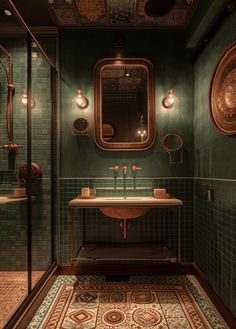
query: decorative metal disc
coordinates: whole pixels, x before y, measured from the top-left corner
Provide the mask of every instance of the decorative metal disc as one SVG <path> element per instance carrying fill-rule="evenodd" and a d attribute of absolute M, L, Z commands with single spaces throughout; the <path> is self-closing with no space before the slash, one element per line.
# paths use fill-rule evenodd
<path fill-rule="evenodd" d="M 236 42 L 234 42 L 225 52 L 222 57 L 218 63 L 212 78 L 209 94 L 210 102 L 210 115 L 213 123 L 219 132 L 226 135 L 231 135 L 236 134 Z"/>
<path fill-rule="evenodd" d="M 40 177 L 41 179 L 42 174 L 40 166 L 36 163 L 32 162 L 31 165 L 31 183 L 35 183 Z M 17 175 L 20 182 L 27 184 L 28 182 L 28 166 L 26 163 L 19 168 Z"/>

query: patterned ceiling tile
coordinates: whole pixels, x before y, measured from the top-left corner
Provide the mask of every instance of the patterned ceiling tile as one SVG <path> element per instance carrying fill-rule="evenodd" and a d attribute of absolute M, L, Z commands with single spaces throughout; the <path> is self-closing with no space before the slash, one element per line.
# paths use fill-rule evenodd
<path fill-rule="evenodd" d="M 152 17 L 147 15 L 146 14 L 144 9 L 146 4 L 148 0 L 137 0 L 136 13 L 136 24 L 140 26 L 143 25 L 157 25 L 155 24 L 159 25 L 161 21 L 161 18 Z"/>
<path fill-rule="evenodd" d="M 107 5 L 105 0 L 86 0 L 88 1 L 80 0 L 76 0 L 76 4 L 77 10 L 79 15 L 84 16 L 85 16 L 90 23 L 97 23 L 99 17 L 104 16 L 107 14 Z"/>
<path fill-rule="evenodd" d="M 58 21 L 60 25 L 76 25 L 76 19 L 74 11 L 71 9 L 57 9 L 56 7 L 55 12 L 56 16 Z"/>
<path fill-rule="evenodd" d="M 72 25 L 70 26 L 113 27 L 119 27 L 123 26 L 136 27 L 147 27 L 164 28 L 168 27 L 173 28 L 182 28 L 186 27 L 191 18 L 199 0 L 176 0 L 174 7 L 168 14 L 162 17 L 151 17 L 146 14 L 144 8 L 148 0 L 69 0 L 53 0 L 55 1 L 48 0 L 48 6 L 51 12 L 57 18 L 58 26 Z"/>
<path fill-rule="evenodd" d="M 134 23 L 135 4 L 135 0 L 122 0 L 124 1 L 116 0 L 108 0 L 109 16 L 109 21 L 111 25 L 125 25 L 123 26 L 129 25 L 133 25 Z"/>
<path fill-rule="evenodd" d="M 151 25 L 157 27 L 185 27 L 189 19 L 193 12 L 193 9 L 196 7 L 198 0 L 194 0 L 188 4 L 186 0 L 177 0 L 173 9 L 166 15 L 162 17 L 151 17 L 146 14 L 144 9 L 146 4 L 148 0 L 137 0 L 136 17 L 136 25 L 140 26 L 144 25 L 146 26 Z"/>
<path fill-rule="evenodd" d="M 163 17 L 162 22 L 161 20 L 161 25 L 170 26 L 179 26 L 186 25 L 184 24 L 187 18 L 187 11 L 182 9 L 173 9 L 170 14 Z"/>

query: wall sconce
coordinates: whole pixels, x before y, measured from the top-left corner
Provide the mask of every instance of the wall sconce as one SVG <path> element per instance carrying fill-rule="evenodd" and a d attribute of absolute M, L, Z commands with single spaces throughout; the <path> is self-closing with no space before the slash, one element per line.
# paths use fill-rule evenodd
<path fill-rule="evenodd" d="M 25 107 L 26 108 L 27 108 L 28 98 L 27 94 L 25 93 L 23 94 L 22 95 L 21 101 L 22 103 Z M 35 107 L 35 102 L 33 98 L 31 98 L 31 109 Z"/>
<path fill-rule="evenodd" d="M 170 89 L 167 94 L 167 95 L 163 100 L 162 102 L 164 107 L 168 108 L 172 108 L 173 107 L 176 100 L 176 96 L 174 94 L 173 89 Z"/>
<path fill-rule="evenodd" d="M 88 100 L 84 95 L 83 91 L 82 90 L 78 90 L 77 93 L 76 100 L 77 106 L 81 109 L 85 109 L 88 105 Z"/>

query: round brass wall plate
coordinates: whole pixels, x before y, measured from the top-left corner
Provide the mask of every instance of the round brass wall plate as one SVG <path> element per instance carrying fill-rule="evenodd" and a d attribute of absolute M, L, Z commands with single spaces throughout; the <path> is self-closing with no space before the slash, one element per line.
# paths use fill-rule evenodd
<path fill-rule="evenodd" d="M 37 163 L 32 162 L 31 165 L 31 175 L 30 180 L 31 178 L 31 183 L 35 183 L 36 182 L 42 177 L 42 173 L 41 168 Z M 26 184 L 29 182 L 28 171 L 28 164 L 21 165 L 17 173 L 18 178 L 21 183 Z"/>
<path fill-rule="evenodd" d="M 236 134 L 236 41 L 226 50 L 221 58 L 218 63 L 214 73 L 212 79 L 209 92 L 209 110 L 211 119 L 214 125 L 219 132 L 226 135 L 231 135 Z"/>

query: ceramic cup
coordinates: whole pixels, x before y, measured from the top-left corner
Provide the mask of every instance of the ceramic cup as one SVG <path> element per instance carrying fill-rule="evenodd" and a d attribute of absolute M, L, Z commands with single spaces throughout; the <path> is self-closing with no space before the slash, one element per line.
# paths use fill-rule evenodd
<path fill-rule="evenodd" d="M 165 198 L 166 196 L 166 189 L 162 188 L 164 189 L 157 188 L 159 189 L 154 189 L 154 197 L 159 198 Z"/>
<path fill-rule="evenodd" d="M 81 189 L 81 196 L 85 197 L 89 197 L 90 195 L 90 188 L 86 187 L 82 188 Z"/>
<path fill-rule="evenodd" d="M 26 188 L 15 188 L 14 187 L 13 192 L 14 197 L 18 198 L 21 197 L 26 197 Z"/>

